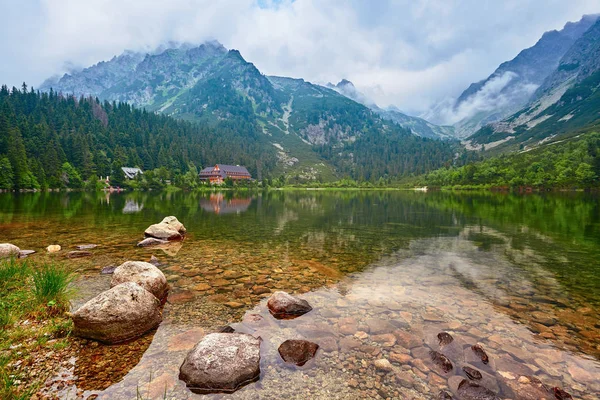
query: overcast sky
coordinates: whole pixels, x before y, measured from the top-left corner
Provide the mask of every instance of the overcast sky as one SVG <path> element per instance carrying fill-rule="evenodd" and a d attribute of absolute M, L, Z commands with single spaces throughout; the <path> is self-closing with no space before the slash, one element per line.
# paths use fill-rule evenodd
<path fill-rule="evenodd" d="M 254 63 L 263 73 L 303 78 L 316 83 L 335 82 L 346 77 L 381 106 L 393 104 L 412 113 L 423 111 L 438 100 L 457 95 L 472 82 L 485 78 L 502 62 L 512 58 L 522 49 L 533 45 L 545 31 L 561 28 L 568 21 L 577 21 L 584 14 L 600 12 L 600 0 L 281 0 L 0 0 L 0 83 L 18 86 L 24 81 L 37 86 L 46 78 L 74 67 L 84 67 L 110 58 L 126 49 L 137 50 L 152 49 L 169 40 L 197 43 L 216 38 L 228 48 L 239 49 L 246 60 Z"/>

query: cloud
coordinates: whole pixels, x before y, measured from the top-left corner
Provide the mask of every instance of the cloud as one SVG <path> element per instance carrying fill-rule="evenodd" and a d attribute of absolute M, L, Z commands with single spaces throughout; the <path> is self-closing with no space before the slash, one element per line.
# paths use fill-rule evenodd
<path fill-rule="evenodd" d="M 68 65 L 84 67 L 112 57 L 126 49 L 148 51 L 168 41 L 199 43 L 208 39 L 217 39 L 227 47 L 239 49 L 246 59 L 254 63 L 263 73 L 304 78 L 317 83 L 336 82 L 343 78 L 351 80 L 357 88 L 383 106 L 393 104 L 412 113 L 421 112 L 445 96 L 456 96 L 472 82 L 485 78 L 503 61 L 513 58 L 521 49 L 533 45 L 544 31 L 561 28 L 567 20 L 578 20 L 582 14 L 600 11 L 598 0 L 507 0 L 499 2 L 482 2 L 478 0 L 350 0 L 341 2 L 334 0 L 159 0 L 42 0 L 22 1 L 0 0 L 0 13 L 4 22 L 0 25 L 0 54 L 4 55 L 0 68 L 0 81 L 17 87 L 23 80 L 37 86 L 46 78 L 57 73 L 64 73 Z"/>

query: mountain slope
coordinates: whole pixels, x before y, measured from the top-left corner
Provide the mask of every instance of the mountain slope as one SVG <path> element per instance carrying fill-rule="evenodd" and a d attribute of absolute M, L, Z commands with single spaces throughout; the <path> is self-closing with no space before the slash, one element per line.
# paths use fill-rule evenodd
<path fill-rule="evenodd" d="M 477 146 L 484 145 L 489 149 L 491 144 L 498 145 L 498 150 L 516 148 L 530 149 L 546 142 L 560 140 L 565 136 L 573 136 L 600 123 L 600 19 L 582 37 L 577 40 L 561 60 L 558 67 L 547 79 L 539 89 L 533 102 L 505 120 L 485 127 L 469 138 L 470 144 Z"/>
<path fill-rule="evenodd" d="M 416 137 L 407 130 L 390 121 L 384 121 L 377 113 L 361 104 L 330 89 L 297 79 L 264 76 L 253 64 L 246 61 L 238 51 L 226 49 L 215 41 L 197 47 L 181 46 L 137 57 L 143 59 L 137 65 L 119 69 L 111 64 L 121 60 L 122 56 L 44 84 L 42 90 L 97 96 L 103 100 L 122 101 L 157 112 L 231 132 L 230 139 L 238 142 L 243 150 L 244 146 L 257 147 L 268 157 L 275 157 L 278 161 L 271 175 L 285 174 L 298 180 L 322 179 L 329 180 L 348 175 L 355 178 L 376 179 L 383 175 L 409 174 L 453 162 L 457 149 L 456 143 L 434 142 Z M 390 153 L 388 163 L 384 167 L 370 154 Z M 104 70 L 121 72 L 110 75 Z M 221 162 L 238 163 L 234 159 Z M 241 152 L 238 157 L 248 159 Z"/>
<path fill-rule="evenodd" d="M 347 97 L 370 108 L 383 118 L 394 122 L 418 136 L 436 139 L 454 139 L 454 128 L 450 126 L 439 126 L 431 123 L 421 118 L 407 115 L 396 109 L 392 108 L 382 109 L 355 88 L 352 82 L 342 79 L 338 84 L 334 85 L 330 83 L 326 86 Z"/>
<path fill-rule="evenodd" d="M 450 107 L 441 106 L 423 116 L 434 123 L 454 123 L 457 137 L 464 138 L 469 136 L 487 124 L 498 121 L 516 112 L 528 103 L 543 83 L 559 66 L 560 61 L 574 44 L 598 19 L 598 15 L 586 15 L 579 21 L 574 23 L 568 22 L 562 30 L 546 32 L 535 45 L 522 51 L 513 59 L 502 64 L 486 79 L 470 85 Z"/>

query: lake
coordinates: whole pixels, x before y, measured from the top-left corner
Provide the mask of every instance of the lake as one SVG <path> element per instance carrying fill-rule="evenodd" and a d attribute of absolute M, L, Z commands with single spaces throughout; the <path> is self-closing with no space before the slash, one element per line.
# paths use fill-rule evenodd
<path fill-rule="evenodd" d="M 61 261 L 77 272 L 73 309 L 109 287 L 110 275 L 99 274 L 102 268 L 129 260 L 148 261 L 152 255 L 158 258 L 171 287 L 160 328 L 130 343 L 108 346 L 77 339 L 80 351 L 48 386 L 49 394 L 73 399 L 78 391 L 108 399 L 198 398 L 178 378 L 179 367 L 188 351 L 206 334 L 227 326 L 261 337 L 261 378 L 230 395 L 214 394 L 205 397 L 242 399 L 307 398 L 347 399 L 368 398 L 430 399 L 437 396 L 453 375 L 466 376 L 462 367 L 470 366 L 482 372 L 480 383 L 506 399 L 525 389 L 524 376 L 535 377 L 550 387 L 560 387 L 580 399 L 600 398 L 600 201 L 597 195 L 581 193 L 519 195 L 486 193 L 456 194 L 443 192 L 373 191 L 273 191 L 250 193 L 54 193 L 0 194 L 0 242 L 10 242 L 24 249 L 39 251 L 29 257 L 35 261 Z M 146 227 L 174 214 L 189 230 L 184 241 L 157 248 L 137 248 Z M 314 307 L 311 312 L 293 320 L 275 320 L 267 311 L 266 300 L 276 289 L 299 295 Z M 278 357 L 277 348 L 284 340 L 303 338 L 321 345 L 314 360 L 301 367 L 289 366 Z M 442 372 L 430 358 L 430 350 L 440 350 L 437 335 L 444 330 L 453 336 L 452 371 Z M 97 243 L 91 257 L 69 260 L 64 257 L 75 245 Z M 478 343 L 488 352 L 489 365 L 474 358 L 470 346 Z M 61 244 L 62 252 L 50 255 L 43 249 L 50 244 Z M 375 360 L 387 359 L 391 363 L 380 368 Z"/>

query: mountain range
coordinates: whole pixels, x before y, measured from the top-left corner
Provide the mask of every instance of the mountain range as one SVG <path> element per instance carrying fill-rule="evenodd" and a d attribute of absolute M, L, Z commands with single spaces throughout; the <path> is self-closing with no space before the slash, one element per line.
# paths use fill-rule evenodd
<path fill-rule="evenodd" d="M 226 121 L 253 129 L 263 134 L 258 140 L 266 153 L 274 153 L 278 160 L 278 172 L 301 179 L 331 179 L 347 176 L 364 179 L 418 173 L 453 162 L 460 150 L 456 141 L 445 142 L 427 139 L 440 136 L 432 125 L 420 119 L 406 116 L 399 112 L 382 110 L 362 104 L 336 90 L 299 79 L 263 75 L 252 63 L 246 61 L 238 50 L 228 50 L 215 40 L 198 46 L 186 45 L 171 46 L 146 54 L 128 51 L 105 62 L 44 82 L 39 89 L 81 96 L 91 96 L 111 102 L 125 102 L 147 110 L 185 120 L 214 126 Z M 239 141 L 249 140 L 240 136 Z M 232 163 L 236 160 L 222 160 Z"/>

